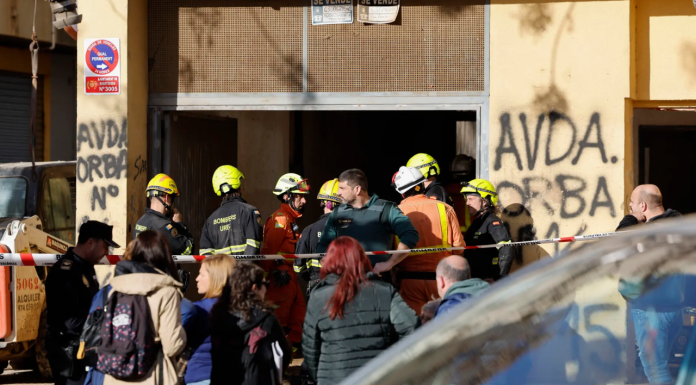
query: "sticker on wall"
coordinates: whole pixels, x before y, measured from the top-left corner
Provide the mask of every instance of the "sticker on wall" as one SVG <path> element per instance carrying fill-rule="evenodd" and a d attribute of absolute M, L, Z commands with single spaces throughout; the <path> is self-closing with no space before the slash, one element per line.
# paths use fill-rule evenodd
<path fill-rule="evenodd" d="M 400 0 L 358 0 L 358 21 L 365 23 L 380 24 L 391 23 L 395 21 L 398 15 L 400 3 Z"/>
<path fill-rule="evenodd" d="M 110 38 L 106 39 L 84 39 L 85 55 L 85 64 L 84 68 L 85 80 L 85 94 L 95 95 L 114 94 L 120 94 L 120 77 L 119 38 Z"/>
<path fill-rule="evenodd" d="M 312 5 L 311 9 L 312 13 L 312 25 L 345 24 L 353 23 L 353 7 L 352 0 L 312 0 Z"/>

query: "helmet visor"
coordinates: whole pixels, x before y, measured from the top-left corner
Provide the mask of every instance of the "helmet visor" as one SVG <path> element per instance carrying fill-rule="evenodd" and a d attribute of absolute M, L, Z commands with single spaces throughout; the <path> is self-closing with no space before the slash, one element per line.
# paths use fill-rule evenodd
<path fill-rule="evenodd" d="M 307 179 L 304 179 L 297 183 L 296 187 L 291 190 L 296 191 L 302 193 L 308 193 L 310 190 L 310 186 L 307 182 Z"/>

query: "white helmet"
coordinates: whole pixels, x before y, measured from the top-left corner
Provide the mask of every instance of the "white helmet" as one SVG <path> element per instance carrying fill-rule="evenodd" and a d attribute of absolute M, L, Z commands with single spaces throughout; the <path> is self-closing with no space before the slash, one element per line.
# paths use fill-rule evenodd
<path fill-rule="evenodd" d="M 393 185 L 396 190 L 401 194 L 403 194 L 415 187 L 425 182 L 425 178 L 423 174 L 418 168 L 401 166 L 398 172 L 394 175 L 393 180 Z"/>

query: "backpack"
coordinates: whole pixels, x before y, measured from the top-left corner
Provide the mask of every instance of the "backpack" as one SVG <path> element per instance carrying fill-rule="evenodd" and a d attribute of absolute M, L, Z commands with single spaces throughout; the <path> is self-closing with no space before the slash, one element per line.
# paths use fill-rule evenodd
<path fill-rule="evenodd" d="M 105 317 L 101 329 L 101 344 L 98 350 L 97 370 L 110 375 L 117 379 L 128 381 L 138 380 L 146 376 L 155 363 L 161 346 L 155 342 L 156 334 L 146 296 L 125 294 L 114 290 L 107 303 Z"/>
<path fill-rule="evenodd" d="M 230 363 L 224 368 L 218 368 L 214 358 L 213 363 L 212 383 L 226 383 L 232 385 L 282 385 L 282 378 L 283 354 L 278 343 L 272 334 L 275 317 L 266 314 L 263 320 L 252 329 L 245 332 L 236 327 L 228 328 L 221 333 L 225 334 L 219 338 L 213 337 L 213 358 L 217 353 L 219 362 Z M 236 318 L 232 314 L 228 316 Z"/>
<path fill-rule="evenodd" d="M 80 343 L 77 358 L 84 360 L 86 366 L 94 367 L 97 365 L 98 357 L 97 350 L 101 344 L 101 328 L 104 320 L 110 286 L 107 285 L 101 292 L 102 297 L 101 306 L 97 306 L 88 316 L 83 328 L 80 338 Z M 94 307 L 95 303 L 91 305 Z"/>
<path fill-rule="evenodd" d="M 273 327 L 274 317 L 266 316 L 264 320 L 256 327 L 248 332 L 244 336 L 244 346 L 242 354 L 242 361 L 245 371 L 245 384 L 250 383 L 271 384 L 282 384 L 282 371 L 279 373 L 275 357 L 276 353 L 274 346 L 275 341 L 272 340 L 271 331 Z"/>

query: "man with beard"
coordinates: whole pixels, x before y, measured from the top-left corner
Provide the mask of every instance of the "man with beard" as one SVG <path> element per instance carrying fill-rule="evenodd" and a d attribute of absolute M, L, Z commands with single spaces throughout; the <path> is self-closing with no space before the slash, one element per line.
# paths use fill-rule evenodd
<path fill-rule="evenodd" d="M 380 199 L 376 194 L 369 196 L 368 191 L 367 179 L 364 173 L 358 169 L 351 169 L 340 173 L 338 195 L 344 203 L 332 212 L 328 219 L 317 248 L 317 252 L 324 253 L 332 241 L 340 236 L 350 236 L 358 240 L 366 251 L 392 250 L 394 243 L 394 236 L 398 236 L 399 243 L 396 250 L 405 250 L 412 249 L 419 242 L 419 234 L 408 217 L 404 215 L 395 203 Z M 370 255 L 369 258 L 377 274 L 390 270 L 390 264 L 386 263 L 390 259 L 390 255 Z M 401 253 L 398 258 L 392 259 L 394 264 L 406 257 L 409 253 Z"/>
<path fill-rule="evenodd" d="M 281 202 L 281 208 L 275 212 L 267 219 L 263 231 L 263 245 L 261 249 L 261 254 L 294 254 L 300 234 L 296 219 L 301 217 L 306 200 L 305 196 L 309 193 L 310 189 L 306 179 L 297 174 L 289 173 L 280 177 L 273 192 Z M 277 318 L 288 334 L 288 339 L 295 348 L 300 345 L 302 337 L 302 327 L 306 310 L 306 303 L 293 268 L 294 257 L 285 260 L 263 261 L 258 263 L 269 275 L 270 285 L 266 294 L 266 298 L 277 306 L 275 313 Z"/>

